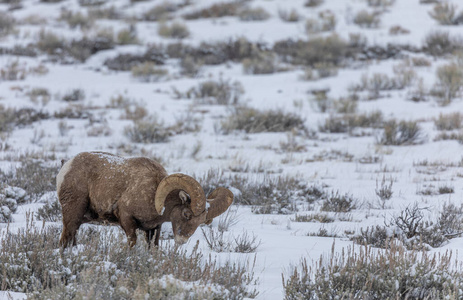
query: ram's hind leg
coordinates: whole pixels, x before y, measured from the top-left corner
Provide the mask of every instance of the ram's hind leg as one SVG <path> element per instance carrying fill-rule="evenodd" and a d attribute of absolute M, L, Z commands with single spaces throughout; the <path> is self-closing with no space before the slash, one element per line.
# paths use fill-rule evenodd
<path fill-rule="evenodd" d="M 87 211 L 89 203 L 88 195 L 76 192 L 74 193 L 59 193 L 59 200 L 62 207 L 63 229 L 59 244 L 61 247 L 65 248 L 70 245 L 76 245 L 76 233 L 83 221 L 84 215 Z"/>

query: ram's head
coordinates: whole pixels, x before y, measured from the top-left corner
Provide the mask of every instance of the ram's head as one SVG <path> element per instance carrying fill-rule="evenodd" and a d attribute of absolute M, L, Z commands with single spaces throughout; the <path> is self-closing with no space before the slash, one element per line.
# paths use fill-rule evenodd
<path fill-rule="evenodd" d="M 226 188 L 220 187 L 216 189 L 206 197 L 202 188 L 198 182 L 190 176 L 183 174 L 172 174 L 161 181 L 156 191 L 155 204 L 158 214 L 163 215 L 167 214 L 172 225 L 175 241 L 180 244 L 185 243 L 193 234 L 199 225 L 204 223 L 209 224 L 216 217 L 226 211 L 233 201 L 233 193 Z M 176 198 L 177 196 L 181 201 L 168 201 L 169 205 L 165 207 L 166 199 Z"/>

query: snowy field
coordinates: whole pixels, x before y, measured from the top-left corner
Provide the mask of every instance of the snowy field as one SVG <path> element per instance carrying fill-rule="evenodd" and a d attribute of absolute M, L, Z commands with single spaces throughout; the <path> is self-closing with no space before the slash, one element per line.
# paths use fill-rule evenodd
<path fill-rule="evenodd" d="M 0 179 L 0 237 L 26 227 L 28 216 L 56 202 L 54 180 L 63 159 L 68 159 L 83 151 L 105 151 L 126 157 L 145 156 L 160 161 L 169 173 L 181 172 L 193 176 L 206 187 L 226 186 L 235 193 L 235 201 L 229 213 L 198 229 L 183 248 L 191 252 L 199 240 L 199 251 L 206 257 L 212 257 L 220 263 L 231 262 L 248 263 L 255 276 L 256 299 L 293 299 L 285 291 L 282 276 L 287 280 L 304 258 L 316 270 L 319 258 L 351 248 L 358 252 L 367 243 L 380 250 L 373 231 L 395 241 L 411 252 L 425 249 L 427 254 L 452 252 L 452 259 L 463 263 L 460 250 L 463 245 L 463 159 L 461 153 L 463 138 L 463 70 L 462 4 L 458 1 L 388 0 L 259 0 L 237 1 L 187 0 L 180 1 L 78 0 L 47 1 L 18 0 L 0 2 Z M 0 276 L 0 291 L 1 299 L 22 299 L 29 291 L 10 288 Z M 42 220 L 35 215 L 34 226 L 62 226 L 60 221 Z M 229 247 L 210 247 L 207 240 L 213 235 L 224 240 Z M 173 244 L 170 224 L 165 224 L 163 245 Z M 235 250 L 240 238 L 252 243 L 249 252 Z M 80 231 L 91 226 L 101 231 L 102 226 L 84 225 Z M 83 235 L 78 235 L 77 244 L 83 243 Z M 221 233 L 223 223 L 230 225 Z"/>

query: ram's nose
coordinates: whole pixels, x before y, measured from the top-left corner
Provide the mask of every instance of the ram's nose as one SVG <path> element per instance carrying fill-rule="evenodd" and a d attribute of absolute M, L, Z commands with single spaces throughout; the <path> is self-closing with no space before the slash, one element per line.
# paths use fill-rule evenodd
<path fill-rule="evenodd" d="M 185 237 L 177 235 L 176 234 L 175 239 L 176 244 L 182 245 L 186 243 L 188 241 L 188 237 Z"/>

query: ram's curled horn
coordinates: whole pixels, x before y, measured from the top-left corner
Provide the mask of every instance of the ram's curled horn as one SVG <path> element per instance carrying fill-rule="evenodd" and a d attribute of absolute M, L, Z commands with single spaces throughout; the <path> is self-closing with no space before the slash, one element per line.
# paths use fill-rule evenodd
<path fill-rule="evenodd" d="M 161 181 L 157 188 L 155 196 L 155 207 L 157 212 L 161 215 L 163 210 L 164 204 L 166 198 L 172 191 L 177 190 L 182 190 L 186 192 L 190 197 L 191 201 L 191 209 L 195 216 L 200 214 L 204 212 L 205 206 L 206 201 L 204 192 L 201 186 L 195 179 L 190 176 L 184 174 L 176 173 L 178 174 L 173 174 L 166 177 Z"/>
<path fill-rule="evenodd" d="M 232 204 L 234 197 L 233 193 L 227 188 L 219 187 L 207 196 L 207 201 L 209 205 L 205 223 L 210 224 L 214 218 L 218 216 L 227 210 L 230 205 Z"/>

